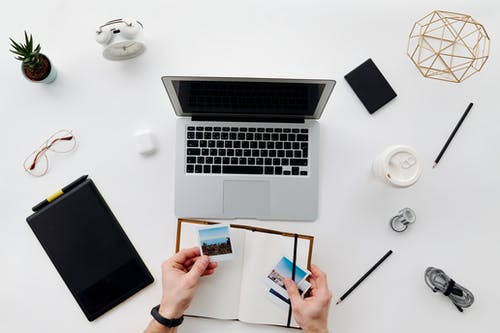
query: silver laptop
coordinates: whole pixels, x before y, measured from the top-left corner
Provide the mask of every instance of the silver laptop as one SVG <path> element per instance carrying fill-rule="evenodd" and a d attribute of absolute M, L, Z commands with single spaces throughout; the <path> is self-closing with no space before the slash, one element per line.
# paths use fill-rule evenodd
<path fill-rule="evenodd" d="M 336 81 L 328 80 L 210 77 L 184 77 L 164 76 L 162 80 L 177 116 L 175 195 L 175 210 L 177 216 L 199 218 L 245 218 L 291 220 L 313 220 L 317 218 L 318 204 L 319 119 L 334 87 Z"/>

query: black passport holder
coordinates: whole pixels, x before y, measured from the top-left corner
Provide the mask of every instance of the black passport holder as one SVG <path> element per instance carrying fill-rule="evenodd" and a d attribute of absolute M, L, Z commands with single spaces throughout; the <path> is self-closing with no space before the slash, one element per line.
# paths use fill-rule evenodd
<path fill-rule="evenodd" d="M 369 59 L 363 63 L 345 76 L 346 80 L 371 115 L 398 95 L 396 93 L 385 78 L 372 60 L 373 59 Z"/>

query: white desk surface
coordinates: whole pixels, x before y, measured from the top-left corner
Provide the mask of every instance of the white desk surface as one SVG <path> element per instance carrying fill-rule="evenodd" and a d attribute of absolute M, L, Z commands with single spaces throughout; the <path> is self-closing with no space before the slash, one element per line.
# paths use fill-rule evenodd
<path fill-rule="evenodd" d="M 499 3 L 491 0 L 469 1 L 324 1 L 221 1 L 80 1 L 47 0 L 43 1 L 4 1 L 1 6 L 0 37 L 3 47 L 0 56 L 1 85 L 0 94 L 0 190 L 0 265 L 0 332 L 139 332 L 149 323 L 149 309 L 160 301 L 160 263 L 173 254 L 176 219 L 174 212 L 174 135 L 176 118 L 159 77 L 163 75 L 198 75 L 315 78 L 337 79 L 338 83 L 321 120 L 320 210 L 318 220 L 313 223 L 246 221 L 239 222 L 315 235 L 314 262 L 327 272 L 335 300 L 390 248 L 395 253 L 341 305 L 331 307 L 330 327 L 333 332 L 491 332 L 498 328 L 500 256 L 498 210 L 500 176 L 498 90 L 500 68 L 497 38 L 500 34 Z M 53 190 L 86 173 L 92 177 L 155 278 L 154 284 L 89 324 L 26 223 L 30 208 Z M 492 38 L 492 54 L 483 71 L 461 84 L 424 79 L 406 56 L 407 37 L 414 22 L 436 8 L 468 13 L 483 24 Z M 92 36 L 95 28 L 106 20 L 121 17 L 135 17 L 144 23 L 148 49 L 143 56 L 127 62 L 110 62 L 101 57 L 101 49 Z M 408 144 L 415 147 L 424 162 L 424 173 L 416 185 L 408 189 L 394 189 L 374 179 L 370 165 L 377 154 L 391 144 Z M 397 99 L 375 114 L 369 116 L 342 76 L 371 56 L 398 93 Z M 19 40 L 26 28 L 59 70 L 57 81 L 48 86 L 33 84 L 22 78 L 18 63 L 7 50 L 9 36 Z M 51 133 L 62 128 L 73 129 L 79 141 L 79 150 L 64 159 L 51 154 L 52 169 L 44 178 L 31 178 L 22 168 L 23 159 Z M 440 267 L 473 292 L 477 302 L 460 314 L 444 296 L 431 293 L 422 276 L 427 266 Z M 213 320 L 187 319 L 179 332 L 284 332 L 288 330 Z M 157 155 L 143 158 L 135 152 L 133 132 L 146 128 L 152 128 L 160 146 Z M 398 235 L 389 229 L 388 219 L 406 205 L 417 212 L 417 222 L 406 232 Z M 476 103 L 437 169 L 431 170 L 434 159 L 469 102 Z"/>

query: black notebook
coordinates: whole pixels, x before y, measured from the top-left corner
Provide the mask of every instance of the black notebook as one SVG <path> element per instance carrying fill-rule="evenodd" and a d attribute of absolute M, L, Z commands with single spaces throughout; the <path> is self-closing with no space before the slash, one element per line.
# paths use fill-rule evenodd
<path fill-rule="evenodd" d="M 397 96 L 396 92 L 392 88 L 389 83 L 371 59 L 369 59 L 346 75 L 345 78 L 365 107 L 370 114 L 372 114 Z"/>
<path fill-rule="evenodd" d="M 90 322 L 153 282 L 153 278 L 93 182 L 88 178 L 73 189 L 56 199 L 27 218 L 28 223 L 72 294 Z"/>

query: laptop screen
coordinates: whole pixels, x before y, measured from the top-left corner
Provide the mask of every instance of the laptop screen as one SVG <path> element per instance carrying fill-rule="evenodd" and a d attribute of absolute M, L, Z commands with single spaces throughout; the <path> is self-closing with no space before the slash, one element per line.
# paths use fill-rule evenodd
<path fill-rule="evenodd" d="M 317 118 L 319 105 L 328 83 L 333 81 L 319 82 L 306 82 L 309 80 L 248 80 L 238 79 L 234 81 L 221 79 L 213 80 L 206 80 L 193 78 L 188 80 L 174 79 L 170 81 L 173 88 L 175 102 L 180 110 L 176 110 L 179 115 L 220 116 L 224 115 L 254 117 L 264 116 L 270 117 Z"/>

